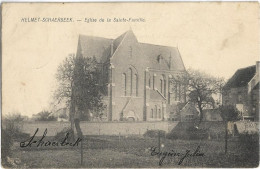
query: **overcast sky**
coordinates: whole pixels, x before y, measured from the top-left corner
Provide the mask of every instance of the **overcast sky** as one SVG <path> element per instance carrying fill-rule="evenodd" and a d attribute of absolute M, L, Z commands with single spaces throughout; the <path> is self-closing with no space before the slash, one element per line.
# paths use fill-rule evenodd
<path fill-rule="evenodd" d="M 222 77 L 229 79 L 238 68 L 254 65 L 259 56 L 259 41 L 258 3 L 219 3 L 152 3 L 98 4 L 9 4 L 4 4 L 3 15 L 3 77 L 2 81 L 3 89 L 3 114 L 16 111 L 30 116 L 44 109 L 48 109 L 52 92 L 55 88 L 55 74 L 57 67 L 68 54 L 76 52 L 78 36 L 80 34 L 90 35 L 109 38 L 116 38 L 131 27 L 139 42 L 170 46 L 178 46 L 180 52 L 184 63 L 187 68 L 201 69 L 215 76 Z M 113 22 L 109 23 L 88 23 L 84 22 L 62 23 L 25 23 L 20 21 L 24 17 L 72 17 L 74 20 L 88 18 L 137 18 L 144 18 L 147 22 L 131 23 L 117 23 Z"/>

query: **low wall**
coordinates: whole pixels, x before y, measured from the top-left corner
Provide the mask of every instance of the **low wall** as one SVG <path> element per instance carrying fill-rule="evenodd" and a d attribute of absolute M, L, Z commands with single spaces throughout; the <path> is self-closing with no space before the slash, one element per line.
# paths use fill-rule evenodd
<path fill-rule="evenodd" d="M 259 124 L 258 122 L 244 121 L 238 121 L 233 123 L 235 124 L 233 125 L 236 125 L 236 128 L 237 132 L 241 134 L 242 133 L 246 133 L 250 134 L 255 133 L 259 133 Z"/>
<path fill-rule="evenodd" d="M 182 131 L 193 125 L 193 122 L 176 122 L 161 121 L 157 122 L 81 122 L 80 124 L 82 131 L 84 135 L 138 135 L 142 135 L 148 130 L 162 130 L 168 133 L 174 130 L 177 131 Z M 48 132 L 47 131 L 47 136 L 55 136 L 58 132 L 62 131 L 66 127 L 70 127 L 70 122 L 57 122 L 51 121 L 53 122 L 25 122 L 20 125 L 21 130 L 26 133 L 33 135 L 38 127 L 40 129 L 36 135 L 39 136 L 43 135 L 44 130 L 47 128 Z M 206 129 L 212 133 L 221 133 L 225 131 L 225 122 L 202 122 L 199 127 Z M 228 130 L 229 134 L 233 134 L 234 130 L 234 123 L 229 123 Z M 244 126 L 238 125 L 238 128 L 241 130 L 245 128 Z"/>
<path fill-rule="evenodd" d="M 159 122 L 81 122 L 80 124 L 82 131 L 84 135 L 138 135 L 142 135 L 148 130 L 162 130 L 168 132 L 172 130 L 178 123 L 179 122 L 168 122 L 163 121 Z M 28 133 L 32 136 L 34 134 L 37 128 L 39 128 L 39 130 L 36 136 L 42 136 L 44 131 L 47 127 L 47 136 L 54 136 L 65 128 L 70 126 L 70 122 L 27 122 L 22 124 L 21 125 L 21 129 L 23 132 Z"/>

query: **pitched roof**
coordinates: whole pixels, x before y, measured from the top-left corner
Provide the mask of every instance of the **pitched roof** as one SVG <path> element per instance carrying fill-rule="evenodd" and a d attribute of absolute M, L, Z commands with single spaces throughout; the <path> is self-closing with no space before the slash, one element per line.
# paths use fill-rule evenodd
<path fill-rule="evenodd" d="M 224 89 L 229 88 L 234 88 L 247 86 L 248 82 L 252 79 L 256 72 L 256 66 L 254 65 L 252 66 L 251 66 L 244 68 L 238 69 L 233 76 L 229 79 L 227 83 L 225 84 Z"/>
<path fill-rule="evenodd" d="M 146 56 L 148 64 L 147 66 L 150 68 L 157 69 L 164 68 L 162 69 L 181 70 L 185 70 L 185 68 L 179 52 L 177 48 L 173 47 L 156 45 L 152 44 L 143 43 L 139 43 L 140 49 L 141 49 L 143 54 Z M 159 57 L 161 57 L 161 62 L 158 61 Z"/>
<path fill-rule="evenodd" d="M 83 57 L 91 57 L 95 56 L 98 62 L 102 61 L 104 57 L 106 57 L 110 54 L 110 50 L 108 50 L 113 40 L 114 39 L 109 39 L 100 37 L 88 36 L 83 35 L 79 35 L 79 38 L 78 47 Z"/>
<path fill-rule="evenodd" d="M 154 69 L 178 70 L 185 71 L 185 68 L 181 57 L 179 52 L 177 48 L 173 47 L 157 45 L 144 43 L 139 43 L 131 29 L 121 35 L 115 39 L 110 39 L 98 37 L 89 36 L 81 35 L 79 36 L 79 40 L 78 51 L 82 52 L 83 57 L 91 57 L 95 56 L 99 62 L 104 62 L 108 60 L 111 56 L 111 47 L 113 44 L 113 49 L 112 53 L 114 54 L 117 49 L 120 48 L 120 43 L 121 45 L 124 41 L 128 41 L 130 40 L 136 42 L 135 47 L 137 48 L 133 50 L 135 50 L 139 53 L 146 62 L 145 66 Z M 161 59 L 160 64 L 158 60 L 159 56 Z"/>
<path fill-rule="evenodd" d="M 191 102 L 187 102 L 184 107 L 180 110 L 181 114 L 183 113 L 184 114 L 196 113 L 197 115 L 199 112 L 199 111 L 195 105 L 195 104 Z"/>

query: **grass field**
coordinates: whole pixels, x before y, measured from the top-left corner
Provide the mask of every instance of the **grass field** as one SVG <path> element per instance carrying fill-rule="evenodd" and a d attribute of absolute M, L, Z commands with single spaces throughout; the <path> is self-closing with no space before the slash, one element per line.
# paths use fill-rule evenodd
<path fill-rule="evenodd" d="M 14 144 L 13 149 L 13 157 L 21 159 L 21 165 L 18 167 L 41 168 L 75 168 L 79 167 L 98 168 L 116 167 L 118 168 L 123 167 L 127 168 L 132 167 L 140 167 L 144 168 L 155 167 L 159 167 L 159 156 L 151 156 L 151 147 L 158 147 L 158 138 L 151 138 L 131 136 L 127 137 L 109 136 L 89 136 L 84 139 L 83 146 L 83 165 L 80 164 L 80 146 L 68 148 L 57 148 L 49 147 L 41 148 L 37 147 L 27 148 L 20 148 L 18 143 Z M 240 142 L 233 139 L 228 142 L 228 153 L 224 154 L 224 140 L 171 140 L 164 138 L 160 138 L 161 148 L 161 152 L 169 152 L 172 150 L 178 153 L 182 153 L 183 155 L 178 157 L 166 157 L 162 163 L 162 167 L 257 167 L 259 162 L 258 149 L 251 149 L 240 144 Z M 178 163 L 188 149 L 192 154 L 199 145 L 200 147 L 200 151 L 205 156 L 186 157 L 179 166 Z M 54 138 L 48 137 L 44 140 L 50 140 Z"/>

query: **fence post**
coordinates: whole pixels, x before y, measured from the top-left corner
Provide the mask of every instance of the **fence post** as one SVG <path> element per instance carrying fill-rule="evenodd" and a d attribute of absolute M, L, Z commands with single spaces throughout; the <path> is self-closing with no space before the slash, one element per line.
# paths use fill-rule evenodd
<path fill-rule="evenodd" d="M 81 148 L 81 166 L 83 166 L 83 140 L 84 140 L 82 135 Z"/>
<path fill-rule="evenodd" d="M 228 121 L 225 121 L 226 125 L 225 123 L 225 154 L 227 154 L 227 148 L 228 134 Z"/>
<path fill-rule="evenodd" d="M 159 152 L 158 157 L 160 160 L 160 152 L 161 148 L 160 141 L 160 130 L 158 130 L 158 146 Z"/>

